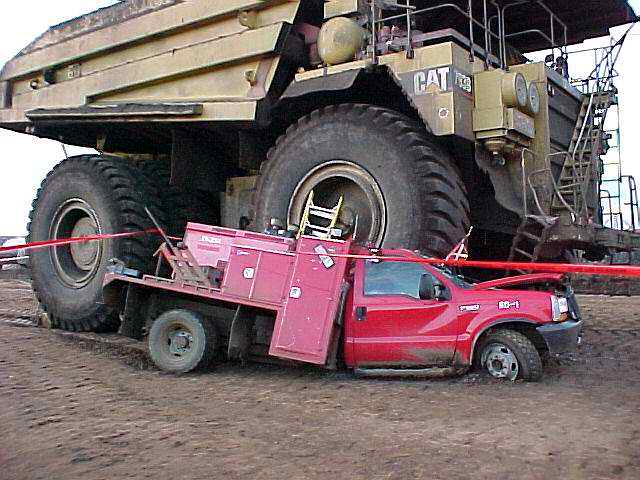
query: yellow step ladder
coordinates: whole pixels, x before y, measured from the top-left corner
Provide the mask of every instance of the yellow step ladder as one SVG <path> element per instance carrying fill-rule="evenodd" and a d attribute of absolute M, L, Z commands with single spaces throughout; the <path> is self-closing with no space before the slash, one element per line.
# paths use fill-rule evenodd
<path fill-rule="evenodd" d="M 344 198 L 341 196 L 336 206 L 332 208 L 326 208 L 314 204 L 314 193 L 312 190 L 307 201 L 300 224 L 300 229 L 298 234 L 298 238 L 303 235 L 307 234 L 313 236 L 324 239 L 331 239 L 341 236 L 336 234 L 335 230 L 342 206 Z M 319 225 L 318 223 L 312 223 L 312 219 L 316 222 L 320 219 L 329 225 Z"/>

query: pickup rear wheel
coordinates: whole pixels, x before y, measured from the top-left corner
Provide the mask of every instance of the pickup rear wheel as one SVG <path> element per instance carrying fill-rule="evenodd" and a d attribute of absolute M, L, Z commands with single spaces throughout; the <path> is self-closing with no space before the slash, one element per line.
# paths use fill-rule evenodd
<path fill-rule="evenodd" d="M 210 322 L 194 312 L 187 310 L 173 310 L 164 313 L 154 321 L 151 327 L 148 340 L 151 358 L 158 367 L 166 372 L 179 374 L 189 372 L 199 368 L 204 368 L 211 363 L 217 347 L 217 333 L 214 326 Z"/>
<path fill-rule="evenodd" d="M 495 330 L 484 337 L 478 350 L 477 364 L 495 378 L 512 380 L 539 381 L 542 375 L 542 362 L 539 352 L 531 341 L 523 334 L 514 330 L 500 329 Z"/>
<path fill-rule="evenodd" d="M 299 223 L 308 196 L 313 191 L 316 204 L 332 208 L 342 196 L 344 201 L 338 225 L 353 235 L 358 243 L 389 247 L 417 249 L 434 256 L 446 255 L 467 233 L 469 226 L 469 205 L 464 185 L 454 160 L 421 123 L 390 109 L 360 104 L 344 104 L 318 110 L 301 119 L 279 138 L 262 166 L 254 200 L 254 229 L 261 231 L 272 217 L 288 220 L 291 225 Z"/>

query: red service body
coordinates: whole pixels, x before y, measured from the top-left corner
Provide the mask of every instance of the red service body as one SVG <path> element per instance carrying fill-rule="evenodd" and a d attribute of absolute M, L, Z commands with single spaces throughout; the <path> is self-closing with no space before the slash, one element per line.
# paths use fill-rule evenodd
<path fill-rule="evenodd" d="M 149 294 L 161 290 L 176 294 L 176 301 L 187 298 L 229 307 L 246 307 L 270 314 L 274 320 L 268 356 L 318 365 L 335 365 L 338 354 L 347 367 L 363 371 L 414 372 L 423 369 L 450 369 L 458 372 L 472 365 L 478 341 L 493 329 L 507 327 L 523 333 L 541 350 L 557 353 L 572 349 L 578 341 L 582 324 L 572 291 L 561 288 L 563 276 L 558 274 L 523 275 L 484 283 L 471 284 L 448 271 L 421 262 L 418 254 L 404 250 L 370 250 L 347 242 L 306 236 L 296 239 L 191 223 L 179 248 L 162 247 L 160 253 L 173 269 L 170 277 L 134 275 L 121 269 L 113 269 L 105 278 L 105 300 L 115 302 L 114 291 L 122 292 L 122 287 L 138 288 Z M 388 261 L 385 257 L 401 257 L 407 261 Z M 527 288 L 545 286 L 541 292 Z M 222 332 L 225 337 L 233 336 L 231 332 Z M 121 306 L 126 314 L 130 306 Z"/>

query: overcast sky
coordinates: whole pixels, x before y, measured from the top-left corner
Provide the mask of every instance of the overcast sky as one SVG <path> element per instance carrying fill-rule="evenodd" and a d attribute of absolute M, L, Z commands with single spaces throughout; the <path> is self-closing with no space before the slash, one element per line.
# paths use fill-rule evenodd
<path fill-rule="evenodd" d="M 63 158 L 63 151 L 59 143 L 0 130 L 0 235 L 24 235 L 30 206 L 38 186 L 48 171 Z M 99 8 L 117 2 L 90 0 L 33 0 L 29 1 L 3 0 L 1 39 L 0 44 L 0 62 L 3 64 L 50 26 Z M 626 45 L 621 58 L 619 71 L 623 77 L 616 83 L 620 91 L 621 103 L 623 160 L 626 172 L 636 175 L 640 179 L 640 131 L 636 118 L 640 109 L 640 65 L 638 53 L 640 49 L 640 27 L 638 27 Z M 630 0 L 638 12 L 640 0 Z M 69 148 L 69 154 L 78 153 L 79 149 Z"/>

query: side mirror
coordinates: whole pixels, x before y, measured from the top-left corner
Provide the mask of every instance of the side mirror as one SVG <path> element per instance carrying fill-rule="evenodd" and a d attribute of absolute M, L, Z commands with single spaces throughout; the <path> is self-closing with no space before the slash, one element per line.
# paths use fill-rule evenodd
<path fill-rule="evenodd" d="M 431 275 L 427 274 L 423 274 L 420 280 L 419 291 L 420 299 L 425 300 L 448 300 L 445 287 Z"/>
<path fill-rule="evenodd" d="M 434 280 L 432 276 L 428 274 L 423 274 L 420 280 L 419 291 L 419 295 L 422 300 L 432 300 L 437 298 L 436 286 Z"/>

